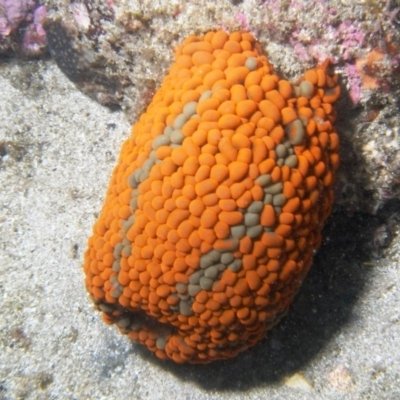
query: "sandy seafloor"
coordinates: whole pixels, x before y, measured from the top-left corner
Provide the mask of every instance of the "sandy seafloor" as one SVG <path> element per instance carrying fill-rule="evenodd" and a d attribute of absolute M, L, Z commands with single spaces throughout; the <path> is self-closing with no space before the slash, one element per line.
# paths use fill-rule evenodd
<path fill-rule="evenodd" d="M 111 111 L 83 95 L 69 82 L 52 61 L 21 62 L 13 61 L 0 65 L 0 286 L 0 399 L 328 399 L 400 399 L 400 239 L 398 226 L 388 249 L 377 258 L 366 257 L 359 243 L 373 239 L 362 236 L 371 224 L 380 225 L 372 216 L 334 213 L 326 227 L 324 244 L 318 253 L 311 271 L 289 314 L 263 342 L 233 360 L 202 366 L 182 366 L 160 361 L 103 323 L 99 314 L 94 311 L 84 288 L 81 266 L 83 252 L 94 221 L 100 209 L 112 168 L 116 161 L 121 143 L 129 134 L 130 127 L 122 111 Z"/>

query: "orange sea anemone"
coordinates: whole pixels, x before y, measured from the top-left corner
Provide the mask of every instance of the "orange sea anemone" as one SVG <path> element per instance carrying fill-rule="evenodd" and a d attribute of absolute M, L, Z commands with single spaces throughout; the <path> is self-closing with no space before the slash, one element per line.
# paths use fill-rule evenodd
<path fill-rule="evenodd" d="M 332 105 L 340 95 L 336 77 L 326 73 L 327 64 L 308 71 L 294 84 L 279 78 L 253 36 L 246 32 L 216 32 L 187 38 L 176 51 L 174 63 L 148 108 L 132 129 L 132 134 L 125 142 L 112 176 L 104 205 L 90 237 L 84 263 L 87 290 L 107 323 L 116 324 L 122 333 L 146 346 L 160 358 L 170 358 L 177 362 L 203 363 L 232 357 L 261 340 L 286 312 L 311 265 L 314 251 L 320 244 L 322 227 L 331 210 L 333 198 L 332 186 L 339 161 L 338 136 L 333 127 L 335 112 Z"/>

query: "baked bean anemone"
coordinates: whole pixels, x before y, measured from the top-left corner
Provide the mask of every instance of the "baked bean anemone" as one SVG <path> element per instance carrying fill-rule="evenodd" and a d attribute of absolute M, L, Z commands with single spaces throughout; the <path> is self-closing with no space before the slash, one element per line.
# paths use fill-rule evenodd
<path fill-rule="evenodd" d="M 243 31 L 229 33 L 218 31 L 187 38 L 175 53 L 175 61 L 147 109 L 133 127 L 132 134 L 123 144 L 117 165 L 114 169 L 101 213 L 93 229 L 84 258 L 85 283 L 90 296 L 106 323 L 116 324 L 122 333 L 145 346 L 163 360 L 169 358 L 176 362 L 204 363 L 233 357 L 258 342 L 285 314 L 311 265 L 313 256 L 321 241 L 321 229 L 330 213 L 333 200 L 332 187 L 339 162 L 339 138 L 333 126 L 336 115 L 333 105 L 341 95 L 336 76 L 327 73 L 328 61 L 308 71 L 294 83 L 280 79 L 252 35 Z"/>

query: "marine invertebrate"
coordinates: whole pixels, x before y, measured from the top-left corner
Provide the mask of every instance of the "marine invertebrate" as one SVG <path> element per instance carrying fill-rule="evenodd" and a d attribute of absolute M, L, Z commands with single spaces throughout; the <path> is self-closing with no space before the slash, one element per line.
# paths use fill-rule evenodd
<path fill-rule="evenodd" d="M 340 94 L 335 77 L 326 73 L 327 63 L 307 72 L 293 85 L 279 78 L 252 35 L 243 31 L 230 33 L 220 31 L 187 38 L 176 51 L 175 61 L 148 108 L 132 129 L 132 136 L 123 144 L 118 163 L 114 170 L 103 208 L 89 240 L 84 263 L 87 290 L 106 322 L 117 325 L 122 333 L 146 346 L 160 358 L 170 358 L 177 362 L 203 363 L 234 356 L 260 340 L 284 315 L 311 265 L 313 253 L 321 241 L 321 229 L 330 211 L 333 198 L 332 186 L 338 164 L 338 136 L 333 127 L 335 112 L 332 106 Z"/>

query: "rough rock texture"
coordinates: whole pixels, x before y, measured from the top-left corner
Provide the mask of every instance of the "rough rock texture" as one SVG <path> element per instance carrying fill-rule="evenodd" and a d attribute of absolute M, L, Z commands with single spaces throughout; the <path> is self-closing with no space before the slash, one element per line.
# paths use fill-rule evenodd
<path fill-rule="evenodd" d="M 16 54 L 25 57 L 38 57 L 46 54 L 47 47 L 46 34 L 43 28 L 42 24 L 47 12 L 46 7 L 37 0 L 0 0 L 0 57 L 10 57 Z"/>

